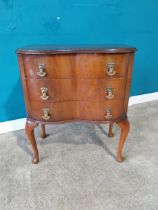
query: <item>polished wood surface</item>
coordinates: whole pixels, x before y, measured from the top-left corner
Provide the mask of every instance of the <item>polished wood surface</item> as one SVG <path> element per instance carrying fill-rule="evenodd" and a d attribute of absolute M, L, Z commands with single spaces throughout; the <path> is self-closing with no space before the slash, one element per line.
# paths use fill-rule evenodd
<path fill-rule="evenodd" d="M 124 99 L 125 94 L 126 80 L 125 78 L 120 78 L 116 79 L 78 79 L 77 82 L 73 79 L 63 79 L 59 80 L 59 79 L 44 80 L 26 79 L 26 83 L 29 97 L 31 101 L 39 101 L 44 103 L 55 102 L 72 101 L 76 100 L 83 101 L 103 101 L 107 99 L 107 91 L 109 87 L 112 87 L 113 94 L 113 98 L 111 99 Z M 47 89 L 47 94 L 48 98 L 44 101 L 41 97 L 41 92 L 40 88 L 45 86 L 48 90 Z"/>
<path fill-rule="evenodd" d="M 39 160 L 38 151 L 33 130 L 37 125 L 41 125 L 41 137 L 46 138 L 45 124 L 56 123 L 60 123 L 74 121 L 85 121 L 99 123 L 109 123 L 109 137 L 113 136 L 112 128 L 114 123 L 117 123 L 121 130 L 121 134 L 118 149 L 117 159 L 120 163 L 122 160 L 122 151 L 129 129 L 129 123 L 127 119 L 127 113 L 130 88 L 135 48 L 131 47 L 118 47 L 118 46 L 109 48 L 105 46 L 84 48 L 83 47 L 77 48 L 68 47 L 65 51 L 65 48 L 59 48 L 50 46 L 46 48 L 40 46 L 36 47 L 17 49 L 22 81 L 27 112 L 28 116 L 26 124 L 26 133 L 32 145 L 34 153 L 34 158 L 33 163 L 37 163 Z"/>
<path fill-rule="evenodd" d="M 72 45 L 68 44 L 70 45 L 40 45 L 28 46 L 21 48 L 17 49 L 16 52 L 22 54 L 50 54 L 75 53 L 115 53 L 126 53 L 135 52 L 136 50 L 136 48 L 131 46 L 126 45 L 100 44 L 91 45 L 85 44 Z"/>
<path fill-rule="evenodd" d="M 47 121 L 45 122 L 53 121 L 74 120 L 76 119 L 81 120 L 87 120 L 102 121 L 106 121 L 105 117 L 106 109 L 111 108 L 112 112 L 112 116 L 110 120 L 116 120 L 120 118 L 125 115 L 123 108 L 123 100 L 117 100 L 109 101 L 107 100 L 103 102 L 99 101 L 96 102 L 92 101 L 68 101 L 56 103 L 46 103 L 48 104 L 33 101 L 32 103 L 31 101 L 31 109 L 29 117 L 30 117 L 39 121 Z M 50 117 L 50 119 L 46 120 L 43 119 L 43 109 L 47 107 Z M 116 107 L 118 108 L 116 110 L 115 106 Z"/>
<path fill-rule="evenodd" d="M 38 70 L 38 66 L 39 64 L 43 64 L 45 65 L 45 69 L 46 75 L 42 79 L 58 79 L 79 78 L 96 78 L 94 79 L 101 78 L 111 78 L 106 72 L 106 65 L 109 63 L 115 63 L 116 73 L 116 74 L 113 78 L 121 77 L 125 77 L 127 73 L 127 69 L 129 64 L 129 60 L 131 55 L 130 53 L 124 54 L 98 54 L 94 53 L 96 54 L 76 54 L 52 55 L 23 55 L 23 59 L 26 77 L 30 78 L 34 78 L 41 79 L 41 77 L 37 75 Z"/>

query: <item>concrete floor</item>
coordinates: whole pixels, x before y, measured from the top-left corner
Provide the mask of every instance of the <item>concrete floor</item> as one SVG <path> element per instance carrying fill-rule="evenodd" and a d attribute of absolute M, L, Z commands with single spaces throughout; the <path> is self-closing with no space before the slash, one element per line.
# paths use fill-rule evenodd
<path fill-rule="evenodd" d="M 43 141 L 39 136 L 39 129 L 36 130 L 36 134 L 40 153 L 41 161 L 38 165 L 31 165 L 31 148 L 27 141 L 23 130 L 6 134 L 0 136 L 0 210 L 158 210 L 158 101 L 154 101 L 147 103 L 131 106 L 129 110 L 129 119 L 131 123 L 131 130 L 124 149 L 124 155 L 127 159 L 121 164 L 116 162 L 115 157 L 119 134 L 119 130 L 116 125 L 114 128 L 115 138 L 107 138 L 106 133 L 107 125 L 98 126 L 92 124 L 80 123 L 48 126 L 47 131 L 50 135 Z"/>

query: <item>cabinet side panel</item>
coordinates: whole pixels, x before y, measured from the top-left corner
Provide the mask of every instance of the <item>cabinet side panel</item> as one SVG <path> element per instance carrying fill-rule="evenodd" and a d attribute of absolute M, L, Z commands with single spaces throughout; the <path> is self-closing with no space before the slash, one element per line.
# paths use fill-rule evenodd
<path fill-rule="evenodd" d="M 132 79 L 132 75 L 134 60 L 134 53 L 131 53 L 130 56 L 128 71 L 126 85 L 126 91 L 125 95 L 124 106 L 125 114 L 127 115 L 128 108 L 128 104 L 130 92 L 131 81 Z"/>
<path fill-rule="evenodd" d="M 24 97 L 26 108 L 27 114 L 30 113 L 30 105 L 28 93 L 27 88 L 25 77 L 25 73 L 24 69 L 23 58 L 22 54 L 18 54 L 18 62 L 19 64 L 21 77 L 23 89 Z"/>

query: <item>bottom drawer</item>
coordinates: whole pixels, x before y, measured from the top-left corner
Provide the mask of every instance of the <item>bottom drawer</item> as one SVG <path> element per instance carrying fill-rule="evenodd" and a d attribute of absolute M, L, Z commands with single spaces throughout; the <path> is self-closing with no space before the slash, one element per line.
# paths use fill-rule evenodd
<path fill-rule="evenodd" d="M 120 118 L 124 116 L 123 101 L 121 100 L 114 100 L 110 101 L 106 100 L 102 102 L 98 101 L 99 102 L 93 101 L 69 101 L 65 102 L 49 103 L 45 104 L 40 102 L 32 102 L 31 105 L 31 113 L 29 113 L 30 117 L 37 120 L 42 121 L 54 121 L 75 120 L 89 120 L 94 121 L 115 120 Z"/>
<path fill-rule="evenodd" d="M 51 121 L 57 121 L 72 120 L 76 118 L 79 118 L 79 114 L 78 103 L 77 101 L 67 101 L 67 102 L 49 103 L 45 104 L 40 102 L 32 102 L 31 107 L 31 114 L 30 112 L 31 117 L 38 120 Z"/>

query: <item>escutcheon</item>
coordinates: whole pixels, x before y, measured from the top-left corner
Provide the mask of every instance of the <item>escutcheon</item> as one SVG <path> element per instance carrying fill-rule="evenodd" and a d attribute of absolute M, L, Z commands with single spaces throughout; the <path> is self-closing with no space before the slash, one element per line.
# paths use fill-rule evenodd
<path fill-rule="evenodd" d="M 41 98 L 42 100 L 46 100 L 50 97 L 47 95 L 48 89 L 49 88 L 43 87 L 41 89 L 40 87 L 41 93 L 40 99 Z"/>
<path fill-rule="evenodd" d="M 109 87 L 107 88 L 106 89 L 106 98 L 109 99 L 113 99 L 114 98 L 113 89 L 114 88 Z"/>
<path fill-rule="evenodd" d="M 45 64 L 38 64 L 38 67 L 37 76 L 44 77 L 48 74 L 46 72 L 45 69 Z"/>
<path fill-rule="evenodd" d="M 106 66 L 106 72 L 108 76 L 114 76 L 116 74 L 115 63 L 108 63 Z"/>
<path fill-rule="evenodd" d="M 112 110 L 109 108 L 105 110 L 105 119 L 111 119 L 112 117 Z"/>
<path fill-rule="evenodd" d="M 42 118 L 45 120 L 49 120 L 50 119 L 49 108 L 43 108 L 42 111 L 43 109 L 43 114 Z"/>

